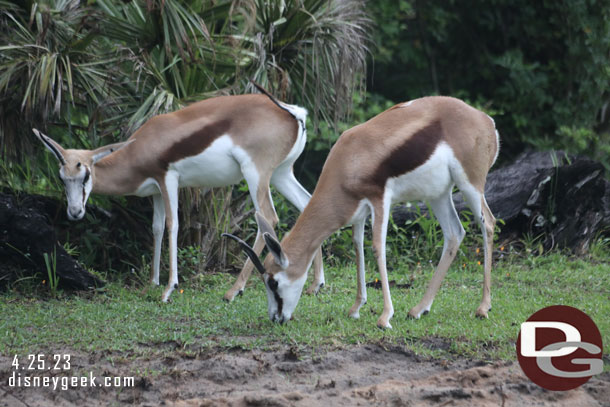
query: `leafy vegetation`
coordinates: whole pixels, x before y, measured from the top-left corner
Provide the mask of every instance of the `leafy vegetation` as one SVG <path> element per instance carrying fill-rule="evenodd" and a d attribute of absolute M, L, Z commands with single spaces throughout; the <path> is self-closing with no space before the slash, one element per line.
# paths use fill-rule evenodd
<path fill-rule="evenodd" d="M 92 148 L 125 138 L 155 114 L 176 110 L 194 101 L 222 94 L 251 92 L 250 77 L 285 100 L 307 106 L 313 120 L 308 121 L 308 146 L 295 167 L 296 175 L 311 192 L 328 152 L 342 131 L 381 112 L 398 102 L 430 94 L 447 94 L 459 97 L 495 116 L 503 141 L 502 161 L 530 147 L 564 149 L 599 159 L 610 169 L 610 121 L 608 113 L 610 74 L 610 1 L 453 1 L 383 0 L 365 3 L 361 0 L 129 0 L 41 0 L 26 1 L 0 0 L 0 187 L 63 198 L 63 188 L 57 176 L 57 164 L 32 136 L 31 127 L 44 129 L 59 142 L 75 148 Z M 422 215 L 408 225 L 391 224 L 388 240 L 390 278 L 396 313 L 391 331 L 376 330 L 375 321 L 382 307 L 381 293 L 372 287 L 360 322 L 345 316 L 356 294 L 350 231 L 337 232 L 326 242 L 327 286 L 317 297 L 303 297 L 294 321 L 282 327 L 269 323 L 261 283 L 252 278 L 245 295 L 230 305 L 220 300 L 232 281 L 230 275 L 208 273 L 211 269 L 239 263 L 244 258 L 232 256 L 220 234 L 241 227 L 240 236 L 251 240 L 257 228 L 244 184 L 231 188 L 208 190 L 189 189 L 181 191 L 180 276 L 184 279 L 171 304 L 160 304 L 158 289 L 140 293 L 150 270 L 150 202 L 145 199 L 93 197 L 92 204 L 120 214 L 119 221 L 105 225 L 92 210 L 80 224 L 63 225 L 60 240 L 83 263 L 111 282 L 104 292 L 69 295 L 58 290 L 52 253 L 47 254 L 47 275 L 17 279 L 0 297 L 0 353 L 33 352 L 64 345 L 85 350 L 139 350 L 138 344 L 176 343 L 190 351 L 199 347 L 274 346 L 281 341 L 311 347 L 380 341 L 403 342 L 421 353 L 437 355 L 442 352 L 480 358 L 513 358 L 518 324 L 543 306 L 559 303 L 579 307 L 597 322 L 609 351 L 609 239 L 603 235 L 591 246 L 589 258 L 577 259 L 554 251 L 543 256 L 536 235 L 496 250 L 493 286 L 494 307 L 488 322 L 472 318 L 480 296 L 482 273 L 479 233 L 468 218 L 462 221 L 469 234 L 436 300 L 431 314 L 418 321 L 404 319 L 407 311 L 421 296 L 443 243 L 436 221 Z M 299 212 L 275 195 L 282 233 L 288 231 Z M 375 276 L 374 260 L 367 256 L 368 275 Z M 443 346 L 433 348 L 425 344 L 438 340 Z"/>
<path fill-rule="evenodd" d="M 381 0 L 368 5 L 378 25 L 373 38 L 378 47 L 369 70 L 370 90 L 397 102 L 431 94 L 449 94 L 496 110 L 495 118 L 502 137 L 502 158 L 514 155 L 525 148 L 550 149 L 565 149 L 572 153 L 585 154 L 602 161 L 610 169 L 610 117 L 607 113 L 610 91 L 610 14 L 610 1 L 546 1 L 536 2 L 506 0 L 488 1 L 479 0 L 431 2 L 412 0 Z"/>
<path fill-rule="evenodd" d="M 350 110 L 352 94 L 363 82 L 369 41 L 369 21 L 365 16 L 363 2 L 359 0 L 326 1 L 316 0 L 274 2 L 254 0 L 244 1 L 133 0 L 128 2 L 101 0 L 86 3 L 75 0 L 50 0 L 27 2 L 3 1 L 0 16 L 0 153 L 3 158 L 0 168 L 0 186 L 61 197 L 63 188 L 56 175 L 56 164 L 44 151 L 31 133 L 31 127 L 43 129 L 62 144 L 74 148 L 92 148 L 125 138 L 152 116 L 178 109 L 194 101 L 222 94 L 244 93 L 253 90 L 248 79 L 254 79 L 285 100 L 305 105 L 315 120 L 336 121 Z M 228 188 L 216 191 L 193 189 L 181 191 L 182 245 L 199 245 L 210 265 L 226 263 L 226 247 L 219 237 L 230 225 L 234 226 L 247 215 L 244 190 Z M 150 202 L 94 196 L 91 203 L 123 212 L 149 213 Z M 101 268 L 109 265 L 108 259 L 101 263 L 95 248 L 103 238 L 103 233 L 91 232 L 81 248 L 82 261 Z M 129 253 L 129 247 L 119 257 L 129 261 L 128 269 L 135 261 Z M 137 236 L 127 235 L 126 241 L 143 240 Z"/>
<path fill-rule="evenodd" d="M 389 277 L 398 284 L 391 288 L 396 313 L 392 321 L 393 329 L 384 331 L 374 327 L 383 302 L 380 290 L 368 287 L 368 304 L 363 307 L 360 320 L 349 319 L 347 312 L 355 297 L 356 273 L 353 265 L 328 268 L 327 285 L 317 296 L 303 296 L 295 314 L 295 320 L 283 326 L 269 322 L 266 311 L 266 297 L 260 281 L 252 278 L 244 295 L 229 305 L 220 298 L 233 281 L 225 274 L 198 274 L 182 285 L 169 304 L 159 304 L 160 288 L 143 294 L 140 289 L 120 282 L 113 283 L 103 292 L 93 295 L 61 296 L 57 299 L 24 298 L 15 291 L 2 294 L 0 311 L 5 317 L 0 320 L 0 353 L 5 354 L 49 351 L 65 346 L 78 350 L 96 351 L 109 350 L 150 352 L 149 345 L 177 344 L 187 351 L 196 352 L 208 348 L 255 347 L 272 348 L 281 343 L 308 348 L 328 347 L 371 342 L 403 343 L 421 354 L 437 356 L 458 355 L 480 359 L 514 359 L 514 345 L 520 324 L 541 307 L 558 303 L 577 307 L 592 317 L 602 333 L 606 354 L 610 348 L 610 321 L 605 317 L 610 311 L 609 295 L 610 277 L 604 264 L 574 258 L 558 253 L 540 257 L 522 257 L 507 248 L 505 256 L 497 261 L 493 274 L 493 309 L 488 320 L 482 321 L 473 316 L 480 299 L 482 271 L 475 254 L 467 263 L 456 265 L 448 275 L 429 314 L 418 320 L 406 319 L 407 312 L 422 296 L 433 269 L 427 262 L 420 266 L 401 264 L 393 268 Z M 377 273 L 374 267 L 368 267 L 369 279 Z"/>
<path fill-rule="evenodd" d="M 2 2 L 6 5 L 0 16 L 0 136 L 3 141 L 2 156 L 19 160 L 35 140 L 30 133 L 31 127 L 48 128 L 51 134 L 75 147 L 92 147 L 128 136 L 153 115 L 175 110 L 193 101 L 221 94 L 241 93 L 251 90 L 250 77 L 275 91 L 281 98 L 307 106 L 314 115 L 327 119 L 340 118 L 349 108 L 352 93 L 363 78 L 368 42 L 367 23 L 362 2 L 357 0 L 329 1 L 314 0 L 275 2 L 253 0 L 244 2 L 171 0 L 153 1 L 134 0 L 127 2 L 100 0 L 86 4 L 76 0 L 51 0 L 28 2 Z"/>

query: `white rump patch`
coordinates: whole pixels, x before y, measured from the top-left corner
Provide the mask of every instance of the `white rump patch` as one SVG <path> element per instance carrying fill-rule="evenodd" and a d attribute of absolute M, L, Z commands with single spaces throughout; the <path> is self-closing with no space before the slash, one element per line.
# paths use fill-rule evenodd
<path fill-rule="evenodd" d="M 496 151 L 492 164 L 493 167 L 493 165 L 496 161 L 498 157 L 500 149 L 500 139 L 498 131 L 497 132 L 495 121 L 491 116 L 487 115 L 487 116 L 491 121 L 494 127 L 496 139 L 497 146 Z"/>
<path fill-rule="evenodd" d="M 308 112 L 305 108 L 295 105 L 288 104 L 281 102 L 279 102 L 283 108 L 284 107 L 287 110 L 294 116 L 295 116 L 297 120 L 300 120 L 305 124 L 308 113 Z"/>
<path fill-rule="evenodd" d="M 497 146 L 495 155 L 493 160 L 492 165 L 492 167 L 495 163 L 499 155 L 500 147 L 500 138 L 499 133 L 496 128 L 495 132 L 497 145 Z"/>

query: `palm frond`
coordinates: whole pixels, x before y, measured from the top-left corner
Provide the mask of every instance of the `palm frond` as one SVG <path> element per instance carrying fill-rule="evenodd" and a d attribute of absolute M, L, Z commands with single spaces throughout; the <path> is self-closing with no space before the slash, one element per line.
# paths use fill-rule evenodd
<path fill-rule="evenodd" d="M 257 54 L 258 61 L 255 65 L 253 76 L 262 83 L 275 88 L 281 97 L 294 100 L 310 108 L 314 115 L 328 121 L 336 121 L 348 112 L 354 90 L 363 84 L 366 71 L 366 58 L 368 54 L 370 20 L 365 16 L 364 2 L 360 0 L 290 0 L 283 2 L 270 2 L 263 0 L 255 0 L 257 12 L 256 27 L 252 50 Z"/>

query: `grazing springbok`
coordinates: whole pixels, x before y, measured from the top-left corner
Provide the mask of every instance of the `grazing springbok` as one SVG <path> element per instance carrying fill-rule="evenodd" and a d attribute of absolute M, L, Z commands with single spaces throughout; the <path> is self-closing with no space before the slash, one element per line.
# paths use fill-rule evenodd
<path fill-rule="evenodd" d="M 271 225 L 257 213 L 257 221 L 271 255 L 262 263 L 244 242 L 233 236 L 229 236 L 238 241 L 263 275 L 267 291 L 269 316 L 272 321 L 283 323 L 291 318 L 299 300 L 309 267 L 317 249 L 327 237 L 343 226 L 352 224 L 357 262 L 357 288 L 356 301 L 349 311 L 351 317 L 358 318 L 361 306 L 366 303 L 365 267 L 363 247 L 365 222 L 368 215 L 372 214 L 373 248 L 378 265 L 384 300 L 383 311 L 377 322 L 378 327 L 391 328 L 390 321 L 394 311 L 391 299 L 386 268 L 386 231 L 392 203 L 413 200 L 428 200 L 441 226 L 444 237 L 444 246 L 440 261 L 422 300 L 408 312 L 415 319 L 428 311 L 465 234 L 452 201 L 452 187 L 457 184 L 483 232 L 484 248 L 484 276 L 482 301 L 476 312 L 476 316 L 487 317 L 491 305 L 490 290 L 492 249 L 495 220 L 485 200 L 484 189 L 487 174 L 499 153 L 499 137 L 492 118 L 457 99 L 446 97 L 427 97 L 394 106 L 370 120 L 343 133 L 330 152 L 312 197 L 291 231 L 280 244 Z"/>
<path fill-rule="evenodd" d="M 160 255 L 165 224 L 169 231 L 170 269 L 169 282 L 161 298 L 165 303 L 178 284 L 177 254 L 178 212 L 178 188 L 183 187 L 217 187 L 231 185 L 246 179 L 255 210 L 274 226 L 278 223 L 269 188 L 270 183 L 287 199 L 302 212 L 311 196 L 294 177 L 293 164 L 302 152 L 306 142 L 305 122 L 307 113 L 305 109 L 280 102 L 259 87 L 266 96 L 258 94 L 216 97 L 193 104 L 183 109 L 151 118 L 125 142 L 109 145 L 93 150 L 64 149 L 59 144 L 34 128 L 34 133 L 55 156 L 61 164 L 59 173 L 65 187 L 68 204 L 67 213 L 70 220 L 81 220 L 85 214 L 85 204 L 91 192 L 113 195 L 153 196 L 153 219 L 154 253 L 150 279 L 152 284 L 159 285 Z M 247 261 L 234 285 L 224 296 L 228 301 L 243 291 L 253 267 L 251 262 Z M 314 292 L 324 284 L 321 251 L 317 253 L 315 264 L 315 279 L 309 291 Z M 258 254 L 265 246 L 259 230 L 253 248 Z"/>

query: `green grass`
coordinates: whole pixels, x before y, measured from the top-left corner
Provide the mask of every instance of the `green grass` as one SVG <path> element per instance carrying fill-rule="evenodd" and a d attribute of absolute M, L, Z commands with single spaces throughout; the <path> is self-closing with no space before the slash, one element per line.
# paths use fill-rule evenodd
<path fill-rule="evenodd" d="M 514 344 L 521 323 L 542 307 L 558 304 L 574 306 L 591 316 L 602 333 L 605 355 L 610 351 L 610 276 L 607 262 L 578 259 L 555 253 L 524 259 L 510 254 L 495 263 L 492 290 L 493 308 L 487 321 L 473 317 L 481 296 L 482 267 L 474 261 L 470 264 L 454 264 L 440 290 L 430 313 L 419 320 L 406 319 L 406 313 L 421 299 L 433 267 L 427 264 L 415 270 L 406 266 L 393 269 L 389 279 L 401 283 L 413 282 L 412 289 L 392 288 L 392 295 L 395 311 L 392 321 L 393 329 L 382 331 L 375 326 L 383 304 L 381 290 L 368 287 L 368 303 L 361 309 L 359 321 L 346 316 L 355 298 L 355 266 L 329 268 L 326 272 L 327 285 L 318 296 L 303 295 L 292 321 L 282 326 L 269 322 L 266 310 L 266 298 L 261 281 L 253 277 L 244 294 L 232 303 L 223 302 L 222 295 L 235 278 L 227 274 L 205 274 L 196 276 L 175 291 L 169 304 L 160 303 L 161 289 L 152 289 L 143 295 L 138 288 L 128 287 L 116 282 L 110 283 L 105 291 L 92 295 L 60 295 L 58 299 L 26 298 L 14 292 L 4 293 L 0 298 L 0 352 L 5 355 L 47 352 L 65 349 L 92 351 L 155 352 L 178 346 L 189 353 L 204 349 L 240 347 L 269 349 L 283 343 L 305 349 L 334 348 L 357 343 L 405 344 L 417 353 L 430 356 L 460 356 L 486 360 L 497 359 L 515 359 Z M 378 276 L 375 267 L 368 267 L 367 282 Z"/>

